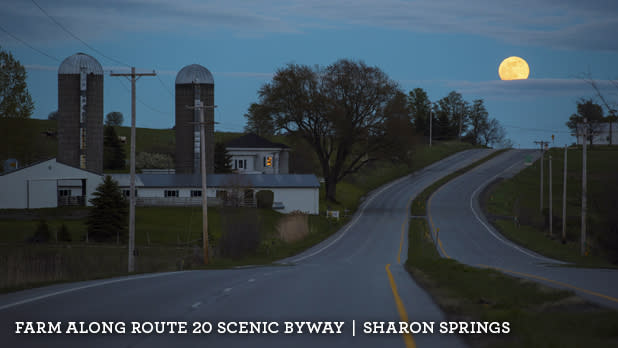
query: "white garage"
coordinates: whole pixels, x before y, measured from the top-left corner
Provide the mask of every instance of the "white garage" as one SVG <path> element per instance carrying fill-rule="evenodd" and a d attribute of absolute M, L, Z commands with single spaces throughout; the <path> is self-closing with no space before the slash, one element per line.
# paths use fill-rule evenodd
<path fill-rule="evenodd" d="M 57 162 L 55 158 L 14 170 L 0 175 L 0 209 L 27 209 L 56 207 L 60 205 L 90 205 L 88 202 L 96 188 L 101 182 L 103 176 L 92 172 Z"/>

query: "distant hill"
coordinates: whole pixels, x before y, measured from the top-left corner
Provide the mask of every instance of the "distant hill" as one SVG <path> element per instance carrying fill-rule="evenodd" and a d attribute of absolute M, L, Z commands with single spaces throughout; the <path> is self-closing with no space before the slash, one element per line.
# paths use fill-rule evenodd
<path fill-rule="evenodd" d="M 19 162 L 20 167 L 42 160 L 55 157 L 57 153 L 57 121 L 34 119 L 0 119 L 0 162 L 10 158 L 16 158 Z M 148 152 L 174 155 L 175 139 L 175 133 L 173 129 L 151 129 L 137 127 L 137 133 L 136 152 Z M 128 156 L 130 147 L 130 127 L 116 127 L 117 135 L 126 137 L 125 149 Z M 241 135 L 243 133 L 223 132 L 215 132 L 215 141 L 227 141 Z"/>

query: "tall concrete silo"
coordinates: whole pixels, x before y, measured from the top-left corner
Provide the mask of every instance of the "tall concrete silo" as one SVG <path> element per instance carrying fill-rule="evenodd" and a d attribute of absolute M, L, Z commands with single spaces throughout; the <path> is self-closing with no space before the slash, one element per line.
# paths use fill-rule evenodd
<path fill-rule="evenodd" d="M 84 53 L 78 53 L 65 59 L 61 64 L 58 70 L 58 151 L 57 160 L 63 163 L 100 173 L 102 172 L 103 152 L 103 68 L 96 59 Z"/>
<path fill-rule="evenodd" d="M 175 158 L 176 173 L 200 173 L 200 125 L 196 123 L 200 118 L 198 110 L 187 109 L 187 106 L 198 106 L 198 100 L 204 107 L 206 162 L 206 173 L 214 173 L 214 79 L 209 70 L 197 63 L 183 67 L 177 74 L 175 84 L 175 137 L 176 141 Z"/>

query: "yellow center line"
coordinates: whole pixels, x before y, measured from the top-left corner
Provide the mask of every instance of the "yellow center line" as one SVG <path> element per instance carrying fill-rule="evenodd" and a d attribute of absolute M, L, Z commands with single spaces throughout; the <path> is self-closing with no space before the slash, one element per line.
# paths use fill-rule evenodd
<path fill-rule="evenodd" d="M 479 267 L 494 269 L 505 273 L 509 273 L 518 275 L 530 278 L 544 281 L 556 284 L 565 287 L 591 295 L 612 301 L 618 303 L 618 299 L 613 297 L 596 292 L 582 288 L 574 286 L 569 284 L 554 280 L 540 276 L 535 275 L 521 272 L 514 271 L 507 269 L 482 264 L 478 264 Z"/>
<path fill-rule="evenodd" d="M 409 322 L 408 316 L 402 301 L 398 293 L 397 287 L 391 272 L 390 269 L 390 264 L 387 264 L 385 268 L 389 279 L 390 284 L 393 294 L 396 305 L 402 322 Z M 416 346 L 414 339 L 410 333 L 402 334 L 407 348 L 415 348 Z"/>

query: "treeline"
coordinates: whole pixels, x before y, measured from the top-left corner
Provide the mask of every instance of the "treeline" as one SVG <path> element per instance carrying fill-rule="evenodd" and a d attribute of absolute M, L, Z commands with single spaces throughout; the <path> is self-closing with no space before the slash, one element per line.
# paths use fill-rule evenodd
<path fill-rule="evenodd" d="M 512 147 L 512 142 L 507 138 L 505 129 L 496 118 L 490 118 L 483 99 L 477 99 L 470 102 L 466 101 L 460 93 L 452 91 L 446 96 L 436 101 L 432 102 L 423 88 L 415 88 L 407 94 L 401 91 L 397 91 L 384 110 L 387 122 L 394 119 L 405 120 L 409 123 L 411 135 L 422 136 L 427 143 L 431 134 L 433 140 L 446 141 L 455 139 L 477 145 L 492 147 Z M 244 132 L 252 132 L 262 136 L 274 135 L 283 132 L 283 128 L 277 125 L 276 118 L 268 106 L 261 103 L 252 103 L 244 116 L 248 120 Z"/>
<path fill-rule="evenodd" d="M 342 59 L 324 68 L 313 66 L 290 64 L 278 70 L 271 81 L 263 85 L 258 91 L 259 101 L 252 104 L 245 115 L 247 122 L 245 131 L 264 136 L 279 134 L 285 134 L 304 141 L 312 150 L 325 180 L 326 198 L 335 202 L 335 186 L 345 177 L 358 171 L 368 163 L 377 160 L 391 160 L 411 164 L 415 144 L 429 141 L 430 125 L 433 140 L 458 140 L 489 146 L 509 146 L 505 132 L 496 119 L 490 119 L 482 99 L 466 102 L 460 94 L 454 91 L 433 103 L 421 87 L 406 93 L 378 67 L 367 66 L 364 62 Z"/>

